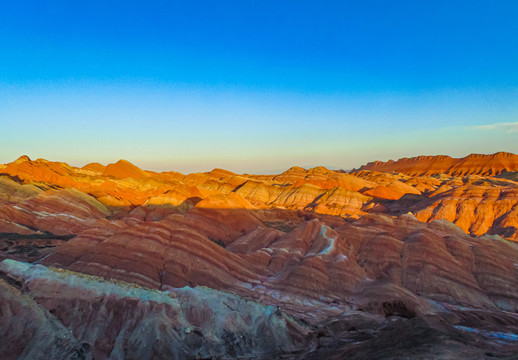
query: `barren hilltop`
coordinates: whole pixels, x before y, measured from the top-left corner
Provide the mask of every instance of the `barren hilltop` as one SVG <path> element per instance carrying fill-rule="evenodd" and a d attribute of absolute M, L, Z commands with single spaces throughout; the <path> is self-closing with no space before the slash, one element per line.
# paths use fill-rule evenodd
<path fill-rule="evenodd" d="M 235 174 L 222 169 L 186 175 L 174 171 L 158 173 L 144 170 L 124 160 L 106 166 L 94 162 L 81 168 L 42 159 L 32 160 L 25 156 L 0 167 L 0 325 L 0 353 L 5 358 L 36 358 L 43 353 L 50 358 L 324 358 L 427 358 L 439 355 L 443 359 L 499 357 L 511 359 L 518 351 L 518 196 L 518 156 L 507 152 L 490 155 L 470 155 L 459 160 L 446 156 L 423 156 L 395 161 L 370 163 L 348 174 L 318 167 L 307 170 L 296 166 L 278 175 Z"/>

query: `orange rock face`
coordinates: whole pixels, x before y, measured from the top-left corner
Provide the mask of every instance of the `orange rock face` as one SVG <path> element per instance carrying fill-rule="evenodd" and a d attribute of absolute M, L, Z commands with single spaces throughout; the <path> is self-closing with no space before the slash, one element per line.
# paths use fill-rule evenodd
<path fill-rule="evenodd" d="M 139 168 L 129 162 L 125 160 L 120 160 L 116 163 L 107 165 L 104 169 L 103 174 L 105 176 L 112 176 L 118 178 L 130 178 L 139 179 L 144 178 L 150 175 Z"/>
<path fill-rule="evenodd" d="M 390 160 L 387 162 L 372 162 L 363 166 L 358 170 L 384 171 L 398 172 L 416 176 L 428 175 L 447 174 L 455 176 L 473 175 L 490 176 L 494 176 L 504 172 L 511 172 L 518 171 L 518 155 L 502 152 L 490 155 L 472 154 L 462 159 L 457 159 L 442 155 L 438 156 L 422 156 L 410 158 L 404 158 L 397 161 Z"/>
<path fill-rule="evenodd" d="M 122 309 L 134 309 L 151 329 L 181 329 L 180 333 L 164 335 L 176 340 L 196 331 L 217 344 L 236 343 L 234 355 L 247 356 L 246 337 L 266 329 L 272 334 L 279 333 L 290 346 L 260 344 L 253 348 L 273 354 L 324 357 L 356 354 L 376 358 L 383 357 L 374 350 L 388 348 L 374 338 L 388 340 L 404 329 L 415 329 L 414 343 L 423 328 L 436 341 L 418 351 L 464 352 L 475 358 L 489 349 L 503 356 L 513 354 L 518 321 L 512 314 L 518 312 L 518 246 L 510 240 L 518 239 L 518 183 L 511 178 L 492 176 L 513 168 L 515 155 L 500 153 L 490 156 L 470 156 L 461 160 L 444 157 L 422 157 L 375 165 L 352 174 L 332 171 L 321 167 L 307 170 L 295 167 L 279 175 L 238 175 L 218 168 L 210 172 L 185 175 L 176 172 L 154 173 L 144 171 L 124 160 L 105 166 L 93 163 L 80 169 L 61 163 L 22 157 L 0 169 L 0 261 L 0 284 L 4 303 L 0 317 L 16 308 L 24 308 L 21 331 L 44 333 L 48 327 L 69 331 L 67 349 L 51 348 L 54 355 L 80 351 L 84 340 L 93 354 L 102 357 L 135 344 L 132 315 Z M 185 296 L 178 289 L 186 286 L 198 289 L 202 286 L 232 294 L 234 300 L 225 299 L 231 320 L 220 324 L 216 313 L 205 303 L 173 311 L 166 295 Z M 120 316 L 106 342 L 85 336 L 93 321 L 109 314 Z M 232 356 L 227 347 L 212 351 L 190 343 L 184 357 Z M 235 314 L 236 298 L 254 302 L 249 314 Z M 230 329 L 244 322 L 254 328 L 239 330 L 242 337 L 229 337 Z M 254 318 L 274 325 L 258 328 L 245 320 Z M 132 298 L 138 291 L 119 284 L 130 284 L 147 292 L 138 299 Z M 16 358 L 16 348 L 5 346 L 5 354 Z M 492 342 L 492 336 L 508 336 L 504 343 Z M 87 317 L 79 317 L 81 307 L 90 309 Z M 219 328 L 211 333 L 202 319 Z M 22 299 L 23 291 L 32 295 L 32 303 Z M 160 303 L 145 304 L 160 293 Z M 48 320 L 50 310 L 62 324 Z M 32 267 L 11 260 L 39 263 Z M 26 346 L 43 347 L 39 342 L 27 342 Z M 120 285 L 105 285 L 105 279 Z M 100 290 L 91 290 L 92 280 Z"/>
<path fill-rule="evenodd" d="M 516 181 L 511 178 L 474 175 L 469 174 L 496 174 L 506 170 L 512 171 L 516 166 L 516 156 L 512 154 L 498 153 L 490 156 L 471 155 L 463 159 L 453 159 L 445 156 L 412 158 L 385 163 L 372 163 L 362 167 L 392 172 L 364 170 L 350 174 L 332 171 L 319 167 L 310 170 L 294 167 L 279 175 L 264 176 L 258 175 L 239 175 L 219 169 L 206 173 L 185 175 L 173 172 L 158 174 L 144 171 L 124 160 L 105 166 L 94 163 L 78 169 L 63 163 L 40 160 L 32 161 L 27 157 L 22 157 L 12 163 L 5 165 L 2 172 L 23 184 L 37 186 L 39 191 L 54 187 L 75 189 L 90 195 L 111 211 L 121 215 L 138 206 L 145 207 L 152 218 L 161 218 L 173 213 L 184 213 L 195 207 L 192 216 L 207 206 L 208 202 L 220 198 L 212 207 L 222 206 L 229 196 L 239 195 L 240 203 L 231 205 L 238 208 L 273 209 L 283 209 L 351 218 L 357 218 L 367 213 L 385 213 L 397 215 L 413 212 L 421 222 L 442 219 L 452 221 L 467 233 L 473 235 L 496 234 L 512 240 L 517 239 Z M 196 206 L 201 200 L 212 198 L 207 200 Z"/>
<path fill-rule="evenodd" d="M 93 171 L 99 173 L 103 173 L 106 167 L 104 165 L 97 163 L 89 163 L 81 168 L 82 170 Z"/>

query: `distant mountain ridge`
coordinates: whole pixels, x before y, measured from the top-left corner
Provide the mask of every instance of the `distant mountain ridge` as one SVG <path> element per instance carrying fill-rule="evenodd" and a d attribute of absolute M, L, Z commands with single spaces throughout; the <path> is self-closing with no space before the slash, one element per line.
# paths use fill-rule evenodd
<path fill-rule="evenodd" d="M 296 166 L 276 175 L 241 175 L 219 168 L 203 173 L 183 174 L 172 171 L 158 173 L 144 170 L 123 159 L 111 164 L 91 163 L 80 168 L 60 162 L 22 157 L 0 168 L 0 359 L 75 358 L 79 359 L 262 358 L 318 359 L 345 358 L 357 359 L 436 358 L 443 354 L 453 354 L 440 359 L 485 359 L 489 352 L 493 358 L 515 359 L 518 349 L 518 183 L 512 170 L 495 176 L 412 176 L 395 172 L 359 171 L 353 174 L 317 167 L 306 169 Z M 500 153 L 493 155 L 472 155 L 460 160 L 449 157 L 420 157 L 390 163 L 395 168 L 421 172 L 482 173 L 513 169 L 516 155 Z M 401 352 L 400 344 L 412 344 L 411 357 Z"/>
<path fill-rule="evenodd" d="M 170 211 L 184 213 L 194 207 L 201 208 L 227 207 L 266 209 L 284 209 L 351 218 L 357 218 L 369 213 L 403 214 L 411 211 L 420 221 L 427 222 L 443 219 L 453 222 L 468 234 L 479 236 L 487 233 L 500 235 L 509 240 L 518 240 L 518 185 L 516 181 L 518 166 L 518 156 L 510 153 L 498 153 L 491 155 L 471 155 L 461 159 L 444 156 L 422 156 L 395 161 L 370 163 L 353 173 L 329 170 L 321 166 L 306 170 L 298 165 L 276 175 L 241 175 L 219 168 L 205 173 L 182 174 L 174 171 L 158 173 L 141 169 L 124 159 L 105 166 L 94 162 L 79 168 L 63 163 L 43 159 L 31 160 L 27 155 L 5 165 L 0 165 L 0 190 L 5 192 L 0 199 L 20 198 L 26 192 L 13 185 L 13 181 L 41 189 L 75 189 L 92 196 L 103 205 L 118 212 L 123 209 L 160 207 L 163 216 Z M 0 201 L 0 231 L 11 232 L 17 229 L 16 211 L 7 210 L 2 220 L 2 205 Z M 21 225 L 37 227 L 29 221 Z M 221 200 L 229 197 L 230 205 Z M 461 179 L 467 175 L 477 175 Z"/>
<path fill-rule="evenodd" d="M 359 171 L 366 170 L 382 172 L 395 172 L 402 173 L 413 176 L 429 176 L 441 174 L 446 174 L 454 176 L 476 175 L 485 176 L 495 176 L 505 172 L 518 171 L 518 156 L 512 153 L 502 152 L 489 155 L 481 154 L 471 154 L 463 158 L 454 158 L 445 155 L 429 156 L 420 156 L 408 158 L 402 158 L 396 161 L 390 160 L 386 162 L 378 161 L 370 162 L 353 171 Z"/>

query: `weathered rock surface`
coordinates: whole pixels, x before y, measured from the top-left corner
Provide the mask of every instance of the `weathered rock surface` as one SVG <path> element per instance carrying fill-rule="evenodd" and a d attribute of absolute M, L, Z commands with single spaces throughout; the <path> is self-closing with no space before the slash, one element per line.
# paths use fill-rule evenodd
<path fill-rule="evenodd" d="M 18 191 L 19 184 L 32 185 L 35 192 L 59 188 L 73 188 L 89 195 L 120 216 L 137 206 L 145 206 L 148 217 L 161 218 L 176 212 L 184 213 L 194 207 L 200 209 L 204 205 L 195 206 L 201 201 L 210 197 L 239 195 L 251 206 L 259 210 L 276 208 L 355 218 L 368 213 L 386 213 L 398 215 L 413 211 L 421 221 L 432 221 L 436 219 L 446 219 L 457 224 L 470 235 L 497 234 L 512 240 L 517 239 L 516 225 L 518 221 L 515 192 L 518 184 L 512 177 L 506 178 L 504 171 L 511 171 L 516 165 L 516 154 L 498 153 L 493 155 L 472 155 L 460 160 L 443 156 L 431 157 L 420 157 L 362 167 L 386 171 L 401 171 L 399 173 L 364 170 L 351 174 L 333 171 L 320 167 L 307 170 L 295 166 L 279 175 L 239 175 L 219 169 L 206 173 L 183 175 L 174 171 L 158 174 L 144 171 L 124 160 L 105 166 L 93 163 L 79 169 L 64 164 L 40 159 L 32 161 L 26 156 L 4 166 L 3 172 L 13 180 L 9 186 L 5 185 L 9 178 L 2 177 L 3 199 L 0 204 L 8 202 L 8 194 Z M 499 178 L 469 174 L 499 174 Z M 19 226 L 31 225 L 18 222 Z M 475 207 L 479 214 L 473 215 Z"/>
<path fill-rule="evenodd" d="M 148 177 L 150 175 L 136 166 L 125 160 L 120 160 L 113 164 L 109 164 L 104 168 L 103 175 L 108 176 L 112 176 L 118 178 L 131 178 L 138 179 Z M 98 170 L 99 168 L 97 165 L 96 167 Z M 92 167 L 90 164 L 90 168 Z"/>
<path fill-rule="evenodd" d="M 484 358 L 490 355 L 511 358 L 518 350 L 518 246 L 510 240 L 518 239 L 518 183 L 501 169 L 513 170 L 514 155 L 499 153 L 492 157 L 470 156 L 461 161 L 446 157 L 394 162 L 405 171 L 363 169 L 351 175 L 319 167 L 307 170 L 295 167 L 279 175 L 238 175 L 218 168 L 210 172 L 185 175 L 175 172 L 151 173 L 122 160 L 108 166 L 92 163 L 80 169 L 61 163 L 22 157 L 0 169 L 0 223 L 1 317 L 0 352 L 5 357 L 38 358 L 38 348 L 54 357 L 99 358 L 233 358 L 237 356 L 267 358 L 406 358 Z M 48 341 L 32 340 L 29 335 L 49 333 Z M 396 336 L 402 345 L 393 345 Z"/>
<path fill-rule="evenodd" d="M 442 155 L 438 156 L 421 156 L 410 158 L 404 158 L 396 161 L 390 160 L 386 162 L 374 161 L 363 166 L 358 170 L 384 171 L 399 172 L 415 176 L 444 174 L 448 174 L 454 176 L 477 175 L 486 176 L 494 176 L 506 172 L 518 171 L 518 155 L 503 152 L 499 152 L 491 155 L 473 154 L 460 159 Z"/>
<path fill-rule="evenodd" d="M 83 359 L 91 358 L 138 359 L 233 358 L 237 357 L 270 358 L 285 353 L 301 352 L 312 345 L 308 329 L 273 306 L 264 305 L 242 299 L 238 296 L 206 288 L 183 288 L 164 292 L 147 289 L 120 282 L 108 282 L 95 277 L 49 269 L 43 266 L 6 260 L 0 264 L 0 271 L 11 283 L 0 280 L 1 293 L 0 352 L 3 356 L 24 359 L 70 358 Z"/>

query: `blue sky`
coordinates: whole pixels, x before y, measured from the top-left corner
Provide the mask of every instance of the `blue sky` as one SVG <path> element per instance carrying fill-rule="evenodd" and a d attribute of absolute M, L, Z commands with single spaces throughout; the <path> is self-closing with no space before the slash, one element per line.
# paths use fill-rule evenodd
<path fill-rule="evenodd" d="M 453 156 L 501 151 L 518 152 L 518 1 L 188 1 L 119 2 L 115 1 L 17 1 L 0 3 L 0 122 L 3 136 L 0 146 L 0 162 L 10 162 L 22 154 L 81 165 L 91 161 L 110 163 L 123 157 L 146 169 L 191 172 L 221 167 L 238 172 L 273 172 L 295 165 L 352 168 L 369 161 L 427 154 L 447 154 Z"/>

